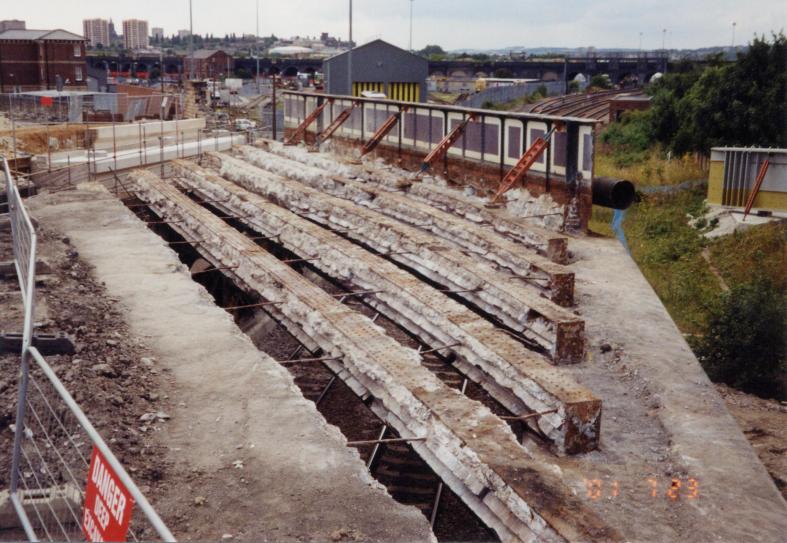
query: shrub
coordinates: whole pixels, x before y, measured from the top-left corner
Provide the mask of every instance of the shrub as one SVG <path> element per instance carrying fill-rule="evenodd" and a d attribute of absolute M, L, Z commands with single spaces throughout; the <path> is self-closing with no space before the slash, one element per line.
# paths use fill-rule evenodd
<path fill-rule="evenodd" d="M 722 293 L 715 304 L 710 308 L 707 333 L 700 339 L 694 341 L 694 348 L 698 358 L 711 379 L 761 396 L 773 396 L 783 399 L 787 396 L 784 385 L 787 333 L 787 297 L 770 279 L 759 278 L 752 281 L 733 286 L 729 292 Z"/>

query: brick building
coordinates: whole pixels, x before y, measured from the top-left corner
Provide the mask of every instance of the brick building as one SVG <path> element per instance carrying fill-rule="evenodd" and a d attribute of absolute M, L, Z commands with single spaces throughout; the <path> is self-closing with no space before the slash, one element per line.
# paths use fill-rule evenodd
<path fill-rule="evenodd" d="M 233 57 L 221 50 L 216 50 L 200 49 L 193 52 L 193 74 L 196 79 L 209 79 L 227 77 L 231 77 L 233 73 L 234 65 Z M 184 74 L 192 74 L 191 66 L 192 58 L 188 54 L 184 59 Z"/>
<path fill-rule="evenodd" d="M 109 21 L 102 19 L 88 19 L 83 21 L 83 28 L 84 36 L 88 43 L 93 47 L 100 45 L 107 47 L 111 45 L 111 42 L 109 26 Z"/>
<path fill-rule="evenodd" d="M 145 49 L 149 47 L 148 28 L 148 22 L 144 20 L 134 19 L 130 19 L 122 21 L 123 29 L 123 34 L 124 46 L 128 49 L 134 50 L 139 49 Z"/>
<path fill-rule="evenodd" d="M 57 89 L 58 76 L 68 88 L 86 87 L 87 73 L 85 58 L 85 41 L 83 37 L 61 29 L 51 30 L 11 29 L 0 33 L 0 92 L 10 92 L 13 88 L 21 91 L 28 90 Z"/>

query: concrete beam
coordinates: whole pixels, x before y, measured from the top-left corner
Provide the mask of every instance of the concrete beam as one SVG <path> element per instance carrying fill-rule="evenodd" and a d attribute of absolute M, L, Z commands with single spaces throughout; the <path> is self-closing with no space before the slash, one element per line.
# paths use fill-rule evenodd
<path fill-rule="evenodd" d="M 265 170 L 291 178 L 335 196 L 349 200 L 411 225 L 430 232 L 477 255 L 491 264 L 509 269 L 512 273 L 543 274 L 549 278 L 550 291 L 547 296 L 559 305 L 568 306 L 573 305 L 574 275 L 571 270 L 553 262 L 536 252 L 473 223 L 413 199 L 404 194 L 391 192 L 373 184 L 363 183 L 332 175 L 322 170 L 287 159 L 248 145 L 240 145 L 235 148 L 238 154 L 251 163 Z"/>
<path fill-rule="evenodd" d="M 385 411 L 386 419 L 402 436 L 426 437 L 424 441 L 413 443 L 414 447 L 446 482 L 503 540 L 539 541 L 582 541 L 590 539 L 621 541 L 623 536 L 607 525 L 562 483 L 557 466 L 534 460 L 517 442 L 507 425 L 483 406 L 447 386 L 422 366 L 418 352 L 403 347 L 365 317 L 342 304 L 217 217 L 180 193 L 176 188 L 147 171 L 135 171 L 128 176 L 138 196 L 164 219 L 178 222 L 173 224 L 183 235 L 203 240 L 198 248 L 226 266 L 235 266 L 233 276 L 266 299 L 282 301 L 275 309 L 288 318 L 285 325 L 311 337 L 327 355 L 341 357 L 338 367 L 351 375 L 350 386 L 366 389 L 376 400 L 374 408 Z"/>
<path fill-rule="evenodd" d="M 347 236 L 357 242 L 365 245 L 451 290 L 462 291 L 459 296 L 521 333 L 528 339 L 545 351 L 556 364 L 576 363 L 582 360 L 584 352 L 584 322 L 578 317 L 541 296 L 549 290 L 549 277 L 544 275 L 535 275 L 525 278 L 498 271 L 489 264 L 469 257 L 451 244 L 431 234 L 344 199 L 334 197 L 290 179 L 267 172 L 243 161 L 223 154 L 208 153 L 209 158 L 221 165 L 222 175 L 251 191 L 262 195 L 297 213 L 307 214 L 310 218 L 334 228 L 348 229 Z"/>
<path fill-rule="evenodd" d="M 452 212 L 474 223 L 487 222 L 494 231 L 509 237 L 537 251 L 554 262 L 564 264 L 568 261 L 568 239 L 565 235 L 537 226 L 540 219 L 522 219 L 501 208 L 489 208 L 484 205 L 484 200 L 476 197 L 469 197 L 456 190 L 431 182 L 420 182 L 412 179 L 412 173 L 398 168 L 381 167 L 368 162 L 361 166 L 343 162 L 330 154 L 309 152 L 299 147 L 289 147 L 273 140 L 261 139 L 255 142 L 255 146 L 282 157 L 297 161 L 341 177 L 373 182 L 392 190 L 406 190 L 410 196 L 448 212 Z"/>
<path fill-rule="evenodd" d="M 278 242 L 302 258 L 314 259 L 310 264 L 338 281 L 351 282 L 358 291 L 376 291 L 366 298 L 372 306 L 435 348 L 454 344 L 451 349 L 441 350 L 442 354 L 454 353 L 460 358 L 454 364 L 515 414 L 550 411 L 557 412 L 531 420 L 533 424 L 553 442 L 559 453 L 583 453 L 597 448 L 600 429 L 601 401 L 559 369 L 552 367 L 544 357 L 527 349 L 520 343 L 462 305 L 386 260 L 303 218 L 190 162 L 177 161 L 172 163 L 172 171 L 176 181 L 206 200 L 217 203 L 213 205 L 266 236 L 278 236 Z"/>

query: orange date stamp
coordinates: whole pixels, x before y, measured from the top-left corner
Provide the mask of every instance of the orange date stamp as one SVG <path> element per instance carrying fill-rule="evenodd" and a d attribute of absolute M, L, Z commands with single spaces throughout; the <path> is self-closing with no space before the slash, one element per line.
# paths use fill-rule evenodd
<path fill-rule="evenodd" d="M 624 491 L 620 482 L 616 480 L 606 481 L 599 479 L 585 479 L 585 497 L 594 501 L 604 498 L 609 499 L 615 499 L 630 491 L 644 493 L 652 498 L 664 498 L 672 501 L 685 500 L 694 500 L 700 498 L 700 484 L 698 480 L 692 477 L 682 478 L 678 477 L 662 478 L 648 477 L 636 488 Z"/>

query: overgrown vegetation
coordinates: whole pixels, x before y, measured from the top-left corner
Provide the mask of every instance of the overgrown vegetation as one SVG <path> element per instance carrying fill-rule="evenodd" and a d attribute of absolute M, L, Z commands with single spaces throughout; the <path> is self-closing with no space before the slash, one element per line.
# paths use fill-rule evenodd
<path fill-rule="evenodd" d="M 703 212 L 704 186 L 671 194 L 644 196 L 641 202 L 630 210 L 624 223 L 626 235 L 632 255 L 648 280 L 654 288 L 681 331 L 688 334 L 703 334 L 707 323 L 707 310 L 720 289 L 717 279 L 713 275 L 702 255 L 703 239 L 697 231 L 688 224 L 687 213 L 696 217 Z"/>
<path fill-rule="evenodd" d="M 596 156 L 594 172 L 598 176 L 604 176 L 627 179 L 633 182 L 639 187 L 649 187 L 663 185 L 673 185 L 694 180 L 707 179 L 707 173 L 693 155 L 684 155 L 678 158 L 669 157 L 660 147 L 656 146 L 637 154 L 637 159 L 632 157 L 621 160 L 621 154 L 606 153 L 603 149 Z"/>
<path fill-rule="evenodd" d="M 648 91 L 652 98 L 650 111 L 626 113 L 622 122 L 609 128 L 602 138 L 603 142 L 610 145 L 621 163 L 637 161 L 639 155 L 656 144 L 679 155 L 689 152 L 707 153 L 711 147 L 725 145 L 786 147 L 787 143 L 787 37 L 782 33 L 772 35 L 771 42 L 764 37 L 755 38 L 745 54 L 740 54 L 736 63 L 723 63 L 720 57 L 711 58 L 705 67 L 689 63 L 681 65 L 677 72 L 666 74 L 650 86 Z"/>
<path fill-rule="evenodd" d="M 705 186 L 700 187 L 665 194 L 647 195 L 627 213 L 624 225 L 632 256 L 689 342 L 711 378 L 752 393 L 783 399 L 787 398 L 785 371 L 787 316 L 787 243 L 787 225 L 776 223 L 758 226 L 727 236 L 710 240 L 701 235 L 714 226 L 702 219 L 705 212 Z M 613 211 L 600 208 L 595 211 L 591 228 L 611 236 L 611 230 L 603 227 L 597 230 L 593 225 L 611 222 Z M 713 271 L 718 273 L 730 290 L 726 292 Z M 692 218 L 700 218 L 691 226 L 688 219 Z"/>
<path fill-rule="evenodd" d="M 787 314 L 787 300 L 783 290 L 764 274 L 757 273 L 757 277 L 750 281 L 733 286 L 730 291 L 722 294 L 709 309 L 708 329 L 705 335 L 692 342 L 698 358 L 712 380 L 725 383 L 743 390 L 769 396 L 784 397 L 786 344 Z"/>
<path fill-rule="evenodd" d="M 787 356 L 787 264 L 785 257 L 787 229 L 783 223 L 760 226 L 710 241 L 701 234 L 714 226 L 704 219 L 704 185 L 670 193 L 645 195 L 627 214 L 624 227 L 632 256 L 691 345 L 711 379 L 757 394 L 787 399 L 785 360 Z M 768 40 L 757 37 L 736 63 L 726 64 L 716 57 L 704 66 L 685 63 L 650 86 L 651 109 L 645 112 L 630 112 L 604 132 L 596 155 L 595 175 L 629 178 L 641 188 L 707 178 L 697 162 L 689 153 L 707 154 L 712 146 L 728 145 L 787 146 L 787 38 L 781 33 Z M 594 208 L 590 227 L 603 234 L 610 234 L 611 211 Z M 691 227 L 689 217 L 696 218 Z"/>

